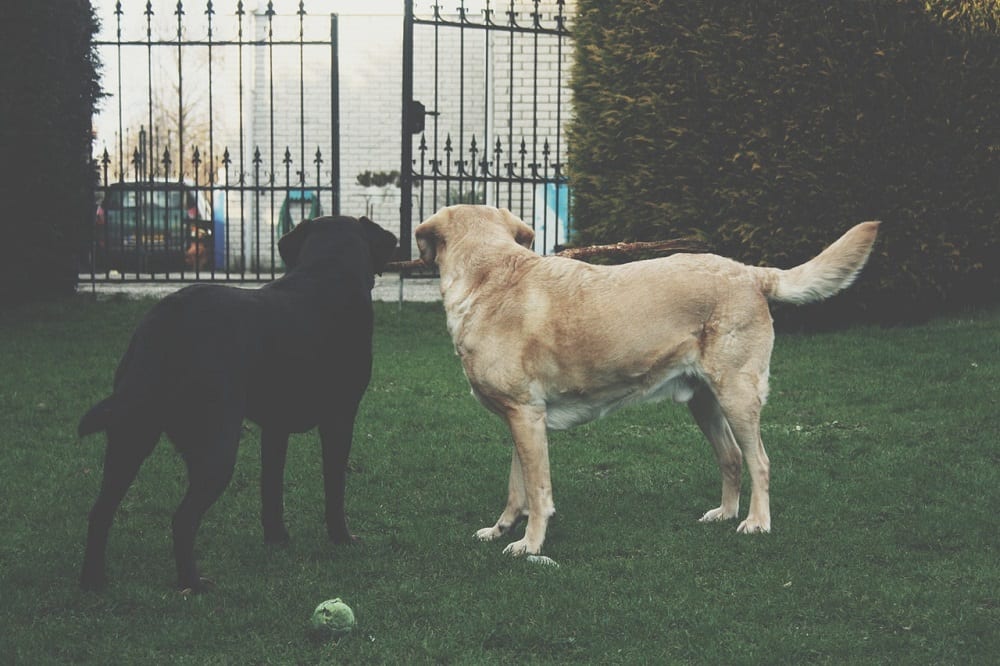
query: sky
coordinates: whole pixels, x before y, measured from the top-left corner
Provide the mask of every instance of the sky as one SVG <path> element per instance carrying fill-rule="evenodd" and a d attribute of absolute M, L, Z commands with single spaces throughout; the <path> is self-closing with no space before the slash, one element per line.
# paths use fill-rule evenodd
<path fill-rule="evenodd" d="M 95 155 L 100 156 L 106 147 L 113 153 L 118 140 L 120 101 L 125 132 L 134 131 L 128 126 L 136 125 L 148 107 L 147 92 L 151 75 L 156 88 L 172 89 L 177 56 L 168 48 L 153 48 L 154 61 L 148 66 L 144 47 L 125 47 L 120 69 L 115 47 L 100 47 L 99 53 L 103 63 L 103 85 L 110 96 L 101 101 L 93 122 L 96 140 L 94 146 Z M 334 13 L 344 16 L 402 16 L 404 4 L 402 0 L 303 0 L 308 16 L 306 30 L 320 28 L 324 33 L 321 38 L 328 38 L 329 14 Z M 146 0 L 122 0 L 121 41 L 146 41 L 147 35 Z M 152 0 L 153 15 L 150 22 L 152 40 L 173 41 L 177 34 L 176 0 Z M 213 0 L 213 41 L 237 40 L 238 21 L 235 16 L 238 0 Z M 297 39 L 299 0 L 273 0 L 275 38 Z M 184 0 L 184 40 L 206 40 L 208 35 L 205 0 Z M 199 52 L 205 49 L 191 48 L 186 50 L 185 97 L 195 100 L 203 96 L 207 85 L 199 76 Z M 115 15 L 116 0 L 91 0 L 102 25 L 97 41 L 116 42 L 119 19 Z M 244 0 L 245 28 L 250 31 L 252 13 L 262 13 L 267 7 L 267 0 Z M 234 58 L 223 49 L 220 53 L 217 74 L 226 77 L 226 61 L 232 62 Z M 417 3 L 417 12 L 426 11 L 431 2 Z M 121 75 L 121 98 L 117 95 Z M 253 39 L 253 34 L 245 34 L 243 39 Z"/>
<path fill-rule="evenodd" d="M 135 124 L 134 117 L 148 107 L 146 90 L 152 77 L 154 87 L 170 87 L 176 60 L 168 48 L 153 49 L 156 60 L 148 67 L 143 47 L 128 47 L 120 71 L 114 47 L 105 47 L 99 52 L 103 62 L 103 81 L 106 92 L 113 93 L 118 89 L 118 77 L 122 77 L 122 99 L 113 96 L 104 99 L 94 120 L 95 137 L 95 154 L 100 155 L 104 149 L 117 143 L 119 100 L 123 105 L 122 114 L 126 126 Z M 328 17 L 332 12 L 344 16 L 403 16 L 404 0 L 302 0 L 312 27 L 328 31 Z M 122 41 L 144 42 L 147 38 L 146 0 L 121 0 L 123 11 L 121 17 Z M 152 0 L 151 36 L 153 40 L 173 41 L 177 34 L 176 0 Z M 238 22 L 235 17 L 238 0 L 213 0 L 213 41 L 237 40 Z M 208 26 L 206 15 L 207 0 L 184 0 L 184 40 L 207 40 Z M 275 33 L 281 30 L 284 38 L 297 39 L 299 0 L 273 0 Z M 102 25 L 97 41 L 115 42 L 119 19 L 115 15 L 116 0 L 91 0 Z M 415 11 L 418 15 L 430 15 L 436 1 L 447 11 L 453 11 L 463 0 L 416 0 Z M 263 13 L 267 7 L 267 0 L 244 0 L 245 24 L 248 30 L 253 12 Z M 197 80 L 195 71 L 188 69 L 184 79 L 189 82 L 185 90 L 185 97 L 197 96 L 200 88 L 208 88 Z M 464 0 L 464 4 L 473 16 L 485 7 L 485 0 Z M 347 37 L 364 40 L 364 35 L 341 35 L 342 43 Z M 197 48 L 187 51 L 196 59 Z M 245 35 L 243 39 L 252 39 L 254 35 Z"/>

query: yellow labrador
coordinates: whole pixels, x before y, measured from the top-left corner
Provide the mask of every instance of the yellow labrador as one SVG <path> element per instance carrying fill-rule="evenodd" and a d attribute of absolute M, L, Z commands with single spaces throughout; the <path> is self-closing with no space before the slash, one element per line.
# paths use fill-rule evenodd
<path fill-rule="evenodd" d="M 722 504 L 704 514 L 700 521 L 730 520 L 738 515 L 742 462 L 745 457 L 752 483 L 749 513 L 737 530 L 742 533 L 769 532 L 769 462 L 760 437 L 760 414 L 768 393 L 769 362 L 774 338 L 768 300 L 800 304 L 826 299 L 850 285 L 865 264 L 877 235 L 878 222 L 860 223 L 811 261 L 790 270 L 753 267 L 711 254 L 681 254 L 617 266 L 596 266 L 561 257 L 540 257 L 530 250 L 534 231 L 507 210 L 459 204 L 442 210 L 418 226 L 414 232 L 423 262 L 439 266 L 447 326 L 475 396 L 489 409 L 507 420 L 514 442 L 507 504 L 495 525 L 476 532 L 480 540 L 495 540 L 527 517 L 525 537 L 509 545 L 504 552 L 515 555 L 540 553 L 553 507 L 546 429 L 563 429 L 601 417 L 623 405 L 667 398 L 686 404 L 713 448 L 722 474 Z"/>

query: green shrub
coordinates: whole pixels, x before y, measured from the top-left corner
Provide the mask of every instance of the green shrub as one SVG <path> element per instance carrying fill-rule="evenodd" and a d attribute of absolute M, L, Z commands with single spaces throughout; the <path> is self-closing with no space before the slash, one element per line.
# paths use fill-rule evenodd
<path fill-rule="evenodd" d="M 0 99 L 0 130 L 6 174 L 0 181 L 0 196 L 4 209 L 2 228 L 5 253 L 0 265 L 0 303 L 15 303 L 74 292 L 79 260 L 87 245 L 84 231 L 92 228 L 96 171 L 91 156 L 91 116 L 100 92 L 97 60 L 91 41 L 98 25 L 88 0 L 63 0 L 59 2 L 8 2 L 0 26 L 0 81 L 4 82 Z"/>
<path fill-rule="evenodd" d="M 822 3 L 626 0 L 614 3 L 581 0 L 574 32 L 577 46 L 573 82 L 576 115 L 570 130 L 571 175 L 575 197 L 576 241 L 581 243 L 660 239 L 692 234 L 704 238 L 715 251 L 751 263 L 789 267 L 809 258 L 854 223 L 869 219 L 883 219 L 881 238 L 860 286 L 818 312 L 894 321 L 922 317 L 947 307 L 997 299 L 1000 225 L 1000 8 L 992 1 L 834 0 Z"/>

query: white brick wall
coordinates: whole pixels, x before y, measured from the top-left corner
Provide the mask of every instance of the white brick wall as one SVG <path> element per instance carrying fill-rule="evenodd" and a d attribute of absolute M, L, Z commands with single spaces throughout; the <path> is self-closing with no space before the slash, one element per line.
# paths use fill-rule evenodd
<path fill-rule="evenodd" d="M 521 143 L 525 141 L 524 165 L 543 164 L 543 147 L 547 139 L 550 145 L 549 161 L 565 163 L 565 139 L 555 131 L 559 121 L 564 129 L 571 114 L 568 80 L 572 55 L 571 41 L 563 39 L 561 52 L 558 37 L 503 30 L 486 31 L 471 29 L 437 28 L 440 65 L 438 89 L 439 103 L 433 104 L 433 68 L 435 29 L 430 26 L 417 26 L 415 30 L 416 51 L 414 97 L 442 114 L 437 119 L 437 140 L 433 137 L 434 119 L 429 118 L 426 136 L 428 160 L 444 158 L 445 137 L 451 133 L 455 150 L 452 161 L 459 159 L 456 138 L 460 121 L 458 102 L 460 85 L 459 41 L 465 37 L 465 99 L 464 126 L 467 137 L 463 146 L 467 152 L 472 134 L 477 138 L 478 160 L 485 158 L 493 162 L 490 173 L 507 175 L 507 163 L 513 162 L 518 173 L 522 162 Z M 488 203 L 511 207 L 526 219 L 533 217 L 538 225 L 546 215 L 531 187 L 488 184 L 486 191 Z M 428 215 L 445 202 L 444 184 L 437 185 L 437 199 L 432 201 L 433 185 L 427 184 L 421 208 L 415 208 L 415 215 Z M 514 3 L 517 25 L 532 26 L 533 1 L 519 0 Z M 542 2 L 539 7 L 542 27 L 555 28 L 558 5 L 554 2 Z M 494 22 L 506 27 L 508 4 L 495 7 Z M 563 14 L 568 26 L 574 3 L 568 2 Z M 419 137 L 414 142 L 414 158 L 420 160 Z M 497 165 L 495 150 L 499 138 L 502 153 Z M 554 235 L 545 246 L 549 250 L 555 241 Z M 470 15 L 470 21 L 480 22 L 482 17 Z M 454 192 L 459 186 L 457 180 L 450 187 Z M 464 182 L 463 189 L 467 193 L 470 185 Z M 558 77 L 560 59 L 563 73 Z"/>

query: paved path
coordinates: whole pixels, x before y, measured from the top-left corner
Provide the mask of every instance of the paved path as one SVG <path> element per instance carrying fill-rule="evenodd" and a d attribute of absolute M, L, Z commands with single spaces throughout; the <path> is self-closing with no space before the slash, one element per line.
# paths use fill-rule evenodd
<path fill-rule="evenodd" d="M 414 302 L 427 302 L 440 301 L 439 279 L 435 278 L 410 278 L 403 280 L 396 274 L 388 274 L 377 277 L 373 295 L 375 301 L 396 302 L 401 301 Z M 116 294 L 124 294 L 135 298 L 146 297 L 162 297 L 192 283 L 170 282 L 146 283 L 99 280 L 93 283 L 81 276 L 77 291 L 82 294 L 92 293 L 101 296 Z M 247 288 L 258 288 L 262 283 L 220 283 Z"/>

